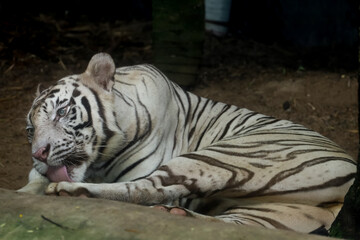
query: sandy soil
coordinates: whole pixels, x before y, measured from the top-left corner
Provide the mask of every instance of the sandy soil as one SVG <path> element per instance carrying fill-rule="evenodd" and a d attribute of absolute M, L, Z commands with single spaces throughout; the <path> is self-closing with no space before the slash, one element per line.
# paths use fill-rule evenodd
<path fill-rule="evenodd" d="M 231 37 L 219 39 L 207 35 L 205 47 L 204 64 L 200 70 L 199 84 L 189 90 L 199 95 L 243 107 L 276 117 L 300 123 L 328 137 L 347 150 L 352 157 L 357 158 L 358 138 L 358 128 L 357 77 L 354 71 L 336 69 L 308 70 L 306 63 L 287 65 L 288 54 L 284 54 L 276 47 L 247 42 Z M 0 188 L 17 189 L 26 184 L 28 172 L 31 168 L 30 147 L 27 141 L 25 127 L 25 116 L 31 105 L 37 85 L 41 82 L 45 87 L 62 77 L 74 73 L 80 73 L 84 70 L 91 55 L 99 51 L 106 51 L 112 54 L 118 66 L 147 62 L 151 62 L 151 24 L 142 22 L 126 23 L 118 22 L 112 25 L 104 24 L 102 29 L 112 29 L 111 34 L 104 37 L 108 32 L 98 32 L 92 25 L 70 26 L 63 23 L 57 23 L 62 32 L 54 35 L 44 44 L 37 45 L 38 53 L 27 49 L 21 43 L 11 45 L 10 39 L 26 38 L 26 34 L 8 31 L 8 42 L 0 42 Z M 60 37 L 67 38 L 68 41 L 59 41 Z M 111 39 L 110 43 L 105 41 L 107 37 Z M 44 25 L 44 20 L 36 20 Z M 100 44 L 96 46 L 96 38 Z"/>

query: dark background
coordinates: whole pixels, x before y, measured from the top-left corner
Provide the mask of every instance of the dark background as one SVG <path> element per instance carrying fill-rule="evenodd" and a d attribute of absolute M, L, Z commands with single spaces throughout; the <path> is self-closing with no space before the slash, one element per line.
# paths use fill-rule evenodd
<path fill-rule="evenodd" d="M 357 69 L 357 60 L 359 5 L 356 0 L 294 0 L 290 1 L 282 0 L 271 0 L 243 1 L 233 0 L 229 25 L 229 34 L 238 40 L 247 41 L 253 41 L 270 46 L 280 47 L 288 52 L 284 57 L 282 64 L 292 67 L 297 68 L 300 63 L 308 68 L 334 68 Z M 83 22 L 97 23 L 108 22 L 114 24 L 119 20 L 131 21 L 135 20 L 152 21 L 152 2 L 148 0 L 134 0 L 130 1 L 114 2 L 104 1 L 94 4 L 65 1 L 57 2 L 33 2 L 28 1 L 20 3 L 13 1 L 1 1 L 0 6 L 0 40 L 5 45 L 0 54 L 1 58 L 9 58 L 14 49 L 35 54 L 43 58 L 51 58 L 62 52 L 49 53 L 47 49 L 52 47 L 52 41 L 57 30 L 54 24 L 48 25 L 45 20 L 33 19 L 41 14 L 50 15 L 53 21 L 66 21 L 67 27 Z M 91 54 L 101 48 L 106 50 L 106 39 L 97 38 L 82 54 Z M 82 45 L 81 41 L 59 37 L 56 44 L 66 46 Z M 9 33 L 15 31 L 19 35 L 13 40 Z M 275 62 L 270 59 L 267 65 Z M 120 49 L 110 49 L 114 52 Z"/>

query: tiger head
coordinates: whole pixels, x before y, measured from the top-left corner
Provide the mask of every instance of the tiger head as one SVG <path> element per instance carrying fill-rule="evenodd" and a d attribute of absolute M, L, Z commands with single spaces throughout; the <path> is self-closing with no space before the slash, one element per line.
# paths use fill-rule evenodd
<path fill-rule="evenodd" d="M 112 98 L 112 88 L 114 84 L 115 65 L 111 57 L 105 53 L 101 53 L 96 55 L 91 59 L 85 72 L 81 74 L 69 76 L 60 80 L 54 85 L 41 92 L 38 91 L 37 95 L 27 116 L 27 125 L 28 139 L 32 146 L 32 157 L 35 169 L 41 174 L 48 177 L 50 181 L 56 182 L 63 181 L 71 181 L 78 182 L 84 180 L 87 169 L 92 162 L 101 157 L 101 153 L 98 146 L 109 133 L 105 131 L 102 125 L 104 121 L 104 104 L 111 104 Z"/>

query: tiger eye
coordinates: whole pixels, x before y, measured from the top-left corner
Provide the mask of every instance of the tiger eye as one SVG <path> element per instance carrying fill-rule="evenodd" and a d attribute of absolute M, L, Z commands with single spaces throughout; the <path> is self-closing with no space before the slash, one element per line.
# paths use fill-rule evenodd
<path fill-rule="evenodd" d="M 61 108 L 57 111 L 57 115 L 61 117 L 65 116 L 66 112 L 66 108 Z"/>
<path fill-rule="evenodd" d="M 34 128 L 32 127 L 26 127 L 26 129 L 27 133 L 32 135 L 34 132 Z"/>

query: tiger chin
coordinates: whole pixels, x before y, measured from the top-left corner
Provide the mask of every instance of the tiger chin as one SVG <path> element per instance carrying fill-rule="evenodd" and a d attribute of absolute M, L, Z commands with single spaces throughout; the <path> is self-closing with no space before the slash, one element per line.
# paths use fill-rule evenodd
<path fill-rule="evenodd" d="M 150 206 L 158 205 L 170 212 L 174 209 L 180 209 L 184 215 L 242 225 L 249 225 L 274 229 L 283 229 L 308 233 L 328 230 L 341 208 L 345 194 L 353 182 L 356 172 L 356 163 L 343 149 L 327 138 L 298 124 L 273 118 L 246 109 L 200 97 L 183 90 L 152 65 L 140 65 L 116 68 L 112 57 L 104 52 L 93 56 L 84 73 L 65 77 L 37 95 L 27 116 L 28 137 L 32 147 L 33 168 L 29 175 L 29 183 L 18 191 L 39 194 L 65 194 L 77 197 L 85 192 L 87 196 L 130 202 Z"/>

